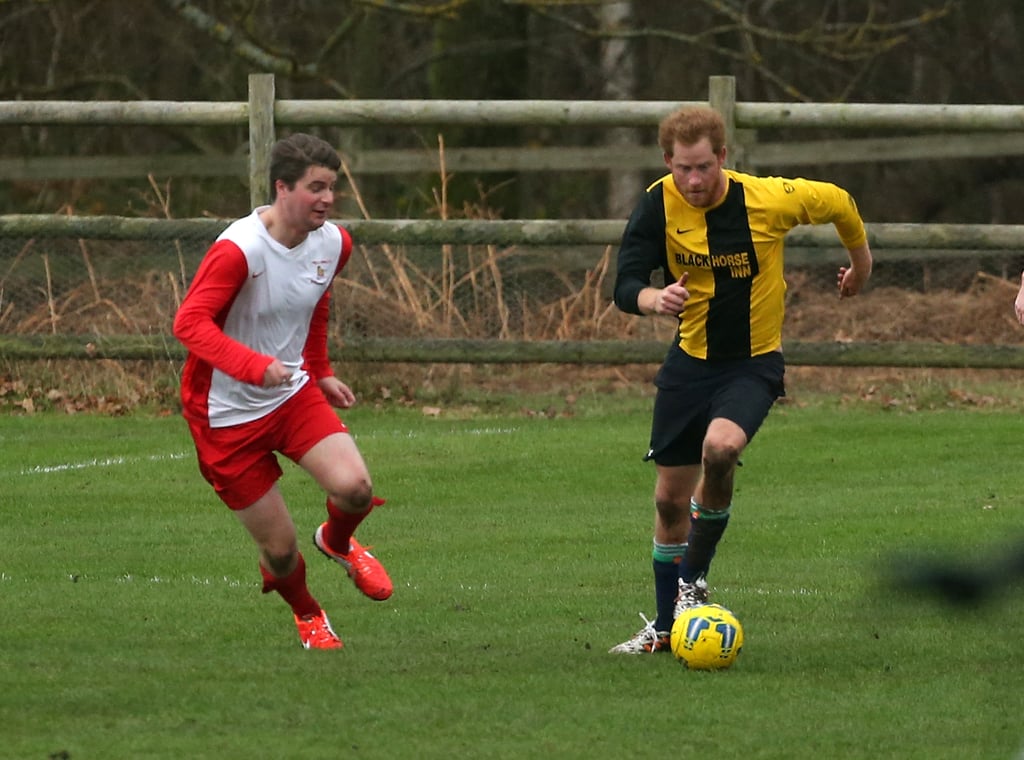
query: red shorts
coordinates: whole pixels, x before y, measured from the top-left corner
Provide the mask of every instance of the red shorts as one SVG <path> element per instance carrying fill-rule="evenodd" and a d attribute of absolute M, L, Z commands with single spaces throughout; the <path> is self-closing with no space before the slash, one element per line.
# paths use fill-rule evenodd
<path fill-rule="evenodd" d="M 195 443 L 200 471 L 226 505 L 233 510 L 245 509 L 266 494 L 283 473 L 274 452 L 278 452 L 296 462 L 316 444 L 331 434 L 348 432 L 346 425 L 342 422 L 314 382 L 307 382 L 302 389 L 280 407 L 261 419 L 224 428 L 212 428 L 205 422 L 189 421 L 190 430 Z"/>

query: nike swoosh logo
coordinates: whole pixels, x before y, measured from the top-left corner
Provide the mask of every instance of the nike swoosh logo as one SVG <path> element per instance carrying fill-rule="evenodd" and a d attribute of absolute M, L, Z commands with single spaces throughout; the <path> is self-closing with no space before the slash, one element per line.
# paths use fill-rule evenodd
<path fill-rule="evenodd" d="M 690 228 L 684 229 L 676 228 L 676 234 L 685 234 L 689 232 L 693 231 L 694 228 Z"/>
<path fill-rule="evenodd" d="M 256 279 L 264 274 L 265 270 L 264 271 L 256 272 L 252 273 L 251 277 L 253 278 L 251 279 Z"/>

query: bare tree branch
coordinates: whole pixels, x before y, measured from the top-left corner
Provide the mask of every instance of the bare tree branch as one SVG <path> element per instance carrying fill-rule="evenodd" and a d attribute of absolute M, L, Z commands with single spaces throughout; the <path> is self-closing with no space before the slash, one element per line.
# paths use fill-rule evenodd
<path fill-rule="evenodd" d="M 274 55 L 246 39 L 232 27 L 207 14 L 186 0 L 164 0 L 164 3 L 190 25 L 204 32 L 215 40 L 230 48 L 243 59 L 259 67 L 261 71 L 287 76 L 297 76 L 314 79 L 317 73 L 314 65 L 303 65 L 294 60 Z"/>
<path fill-rule="evenodd" d="M 399 2 L 395 0 L 354 0 L 358 4 L 376 10 L 386 11 L 427 18 L 454 17 L 460 8 L 476 1 L 477 0 L 446 0 L 433 5 L 426 4 L 422 2 Z"/>
<path fill-rule="evenodd" d="M 320 49 L 316 56 L 316 61 L 319 63 L 325 60 L 336 47 L 347 37 L 363 18 L 365 14 L 363 11 L 358 11 L 349 15 L 342 23 L 337 26 Z"/>
<path fill-rule="evenodd" d="M 212 38 L 228 47 L 241 58 L 256 66 L 262 71 L 291 78 L 317 80 L 346 97 L 351 97 L 349 91 L 335 80 L 320 73 L 318 62 L 300 63 L 294 59 L 275 54 L 256 44 L 236 29 L 207 14 L 186 0 L 163 0 L 166 5 L 192 26 L 206 33 Z"/>
<path fill-rule="evenodd" d="M 762 54 L 760 44 L 767 43 L 782 45 L 808 56 L 820 66 L 824 60 L 842 64 L 848 80 L 842 90 L 848 92 L 865 73 L 876 57 L 907 43 L 910 33 L 950 15 L 956 6 L 956 0 L 943 0 L 940 5 L 926 8 L 915 16 L 886 22 L 877 21 L 881 5 L 875 0 L 870 0 L 863 19 L 851 22 L 828 22 L 828 4 L 821 6 L 818 20 L 795 31 L 784 31 L 752 20 L 749 10 L 752 3 L 744 0 L 695 0 L 723 22 L 704 26 L 699 31 L 681 32 L 665 28 L 642 27 L 608 29 L 597 23 L 581 21 L 557 10 L 570 5 L 601 5 L 609 0 L 582 2 L 555 0 L 504 0 L 508 4 L 527 5 L 536 13 L 568 28 L 580 35 L 596 39 L 620 38 L 643 39 L 663 39 L 720 56 L 752 70 L 765 80 L 797 100 L 808 101 L 814 99 L 765 62 L 777 63 L 778 58 Z M 739 48 L 721 44 L 715 40 L 730 33 L 743 42 Z M 864 64 L 849 76 L 851 62 Z M 774 3 L 761 3 L 761 14 L 766 13 Z"/>

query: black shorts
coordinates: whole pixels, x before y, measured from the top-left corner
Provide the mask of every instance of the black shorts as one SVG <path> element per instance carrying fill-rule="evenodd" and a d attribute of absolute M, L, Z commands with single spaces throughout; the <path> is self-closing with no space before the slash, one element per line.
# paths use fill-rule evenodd
<path fill-rule="evenodd" d="M 658 465 L 675 466 L 699 464 L 702 460 L 703 438 L 712 419 L 724 417 L 743 429 L 749 442 L 760 427 L 777 398 L 785 395 L 784 384 L 785 363 L 781 353 L 774 352 L 750 358 L 713 362 L 693 358 L 674 345 L 654 380 L 658 389 L 654 405 L 650 445 L 645 461 L 654 460 Z"/>

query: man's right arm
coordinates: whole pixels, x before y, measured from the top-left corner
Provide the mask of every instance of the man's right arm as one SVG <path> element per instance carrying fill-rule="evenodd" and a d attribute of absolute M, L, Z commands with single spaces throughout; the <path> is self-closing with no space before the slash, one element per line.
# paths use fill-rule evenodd
<path fill-rule="evenodd" d="M 651 286 L 651 275 L 654 270 L 665 267 L 665 249 L 664 214 L 655 201 L 656 196 L 646 193 L 632 213 L 624 231 L 617 258 L 617 273 L 614 291 L 614 302 L 621 311 L 632 314 L 643 315 L 656 313 L 658 296 L 662 290 Z"/>
<path fill-rule="evenodd" d="M 173 331 L 175 336 L 187 350 L 201 360 L 240 381 L 256 385 L 264 385 L 264 375 L 273 358 L 259 353 L 224 333 L 223 324 L 227 311 L 248 277 L 248 265 L 243 252 L 232 242 L 223 240 L 217 242 L 205 256 L 183 301 L 175 316 Z"/>

